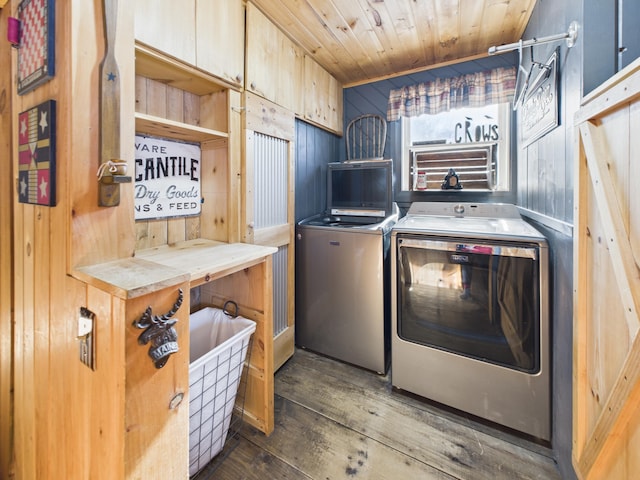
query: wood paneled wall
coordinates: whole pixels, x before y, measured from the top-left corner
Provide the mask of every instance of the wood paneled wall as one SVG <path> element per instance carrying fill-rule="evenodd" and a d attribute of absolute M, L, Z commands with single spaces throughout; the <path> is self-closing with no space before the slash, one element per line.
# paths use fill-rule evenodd
<path fill-rule="evenodd" d="M 573 115 L 580 105 L 581 93 L 581 71 L 582 43 L 580 39 L 571 50 L 562 42 L 537 46 L 534 50 L 534 60 L 545 61 L 556 47 L 560 46 L 559 77 L 559 126 L 527 147 L 518 149 L 518 204 L 524 207 L 554 219 L 572 223 L 573 219 L 573 176 L 572 155 L 574 146 Z M 570 1 L 536 5 L 524 38 L 540 37 L 566 31 L 571 21 L 580 19 L 576 17 L 576 12 L 581 12 L 581 0 L 568 0 Z M 524 65 L 528 68 L 530 55 L 524 55 Z M 581 30 L 579 35 L 590 34 Z"/>
<path fill-rule="evenodd" d="M 296 135 L 295 198 L 295 221 L 297 222 L 307 217 L 323 212 L 327 208 L 326 194 L 327 163 L 339 160 L 339 137 L 303 121 L 296 120 Z"/>
<path fill-rule="evenodd" d="M 132 220 L 121 224 L 114 208 L 125 208 L 132 212 L 132 194 L 123 196 L 121 207 L 101 208 L 97 206 L 98 130 L 98 69 L 103 50 L 102 0 L 70 0 L 56 3 L 56 73 L 53 79 L 27 94 L 18 96 L 14 82 L 16 62 L 14 51 L 11 63 L 2 63 L 2 82 L 8 74 L 3 66 L 11 65 L 11 84 L 8 90 L 12 129 L 6 133 L 13 139 L 18 139 L 17 114 L 50 99 L 57 101 L 57 206 L 49 207 L 18 203 L 13 182 L 17 174 L 17 142 L 12 144 L 10 156 L 2 155 L 2 182 L 10 181 L 13 201 L 14 317 L 15 325 L 14 380 L 15 475 L 15 479 L 78 478 L 119 478 L 123 469 L 124 450 L 109 450 L 113 435 L 123 434 L 123 406 L 116 408 L 111 393 L 104 385 L 118 385 L 124 389 L 124 366 L 113 365 L 111 369 L 104 359 L 119 358 L 117 348 L 124 348 L 118 325 L 105 322 L 97 325 L 97 369 L 93 372 L 79 361 L 78 326 L 79 307 L 91 305 L 112 308 L 99 293 L 69 276 L 71 268 L 83 262 L 105 260 L 132 253 L 135 239 Z M 133 82 L 133 60 L 130 50 L 133 40 L 132 17 L 123 14 L 125 7 L 121 4 L 118 20 L 116 51 L 123 81 Z M 122 98 L 124 122 L 121 133 L 124 158 L 133 158 L 133 97 L 125 91 Z M 0 202 L 2 215 L 2 269 L 4 273 L 6 240 L 5 207 L 7 201 L 4 186 Z M 20 0 L 11 0 L 2 11 L 14 14 Z M 4 175 L 9 158 L 13 174 Z M 6 435 L 2 426 L 2 446 L 4 452 Z M 7 43 L 3 40 L 2 55 Z"/>
<path fill-rule="evenodd" d="M 128 184 L 120 189 L 120 206 L 112 208 L 99 207 L 96 201 L 98 194 L 97 169 L 100 161 L 99 124 L 99 66 L 104 54 L 102 2 L 97 0 L 85 1 L 71 0 L 67 2 L 56 2 L 56 19 L 64 22 L 56 31 L 57 72 L 53 80 L 35 91 L 35 95 L 46 95 L 48 89 L 56 85 L 59 92 L 60 117 L 58 124 L 59 146 L 61 137 L 68 143 L 65 150 L 59 151 L 58 158 L 62 163 L 58 171 L 59 206 L 53 210 L 64 210 L 64 223 L 56 224 L 57 230 L 69 230 L 59 235 L 66 235 L 69 245 L 68 269 L 133 256 L 135 237 L 133 215 L 133 189 Z M 133 20 L 130 8 L 120 2 L 116 30 L 115 52 L 118 64 L 120 87 L 120 120 L 119 130 L 122 158 L 129 160 L 128 172 L 134 172 L 134 129 L 133 124 L 134 106 L 133 89 L 126 86 L 134 85 L 134 58 L 130 51 L 133 40 Z"/>
<path fill-rule="evenodd" d="M 12 252 L 13 238 L 11 234 L 12 214 L 15 186 L 13 182 L 11 159 L 12 80 L 11 69 L 3 67 L 0 71 L 0 233 L 0 292 L 0 478 L 7 478 L 11 458 L 12 414 L 11 408 L 13 331 L 12 324 L 12 297 L 13 259 Z M 0 12 L 0 46 L 0 65 L 11 65 L 12 51 L 9 43 L 5 41 L 9 8 L 2 8 Z"/>

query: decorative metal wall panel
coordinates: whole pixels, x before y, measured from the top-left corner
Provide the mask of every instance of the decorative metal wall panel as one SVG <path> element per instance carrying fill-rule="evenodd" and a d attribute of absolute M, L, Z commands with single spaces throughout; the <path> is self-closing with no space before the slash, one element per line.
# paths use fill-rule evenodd
<path fill-rule="evenodd" d="M 255 137 L 254 173 L 255 177 L 254 214 L 254 229 L 280 225 L 288 223 L 287 211 L 288 201 L 288 141 L 269 136 L 256 132 Z"/>

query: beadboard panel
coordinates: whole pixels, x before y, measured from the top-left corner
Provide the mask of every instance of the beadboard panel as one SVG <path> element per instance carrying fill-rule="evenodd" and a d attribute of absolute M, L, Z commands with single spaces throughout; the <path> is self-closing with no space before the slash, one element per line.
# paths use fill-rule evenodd
<path fill-rule="evenodd" d="M 519 165 L 518 186 L 518 204 L 535 212 L 569 223 L 573 223 L 573 189 L 572 164 L 574 144 L 573 117 L 580 105 L 582 43 L 578 41 L 574 47 L 569 49 L 564 42 L 535 47 L 534 55 L 535 61 L 546 61 L 556 47 L 560 46 L 558 95 L 560 99 L 559 108 L 559 126 L 528 146 L 519 145 L 518 150 Z M 536 6 L 525 34 L 526 38 L 539 37 L 566 30 L 567 26 L 575 18 L 576 12 L 581 10 L 581 0 L 572 0 L 562 3 L 557 2 Z M 524 65 L 528 68 L 529 55 L 524 55 Z"/>
<path fill-rule="evenodd" d="M 302 121 L 296 120 L 296 145 L 295 216 L 296 222 L 315 214 L 322 212 L 326 209 L 326 185 L 327 163 L 339 160 L 338 147 L 340 140 L 338 136 Z"/>
<path fill-rule="evenodd" d="M 573 225 L 574 195 L 573 165 L 574 159 L 574 137 L 573 116 L 580 106 L 581 96 L 581 72 L 584 39 L 579 39 L 575 46 L 569 49 L 564 42 L 535 47 L 534 56 L 537 61 L 545 61 L 556 47 L 560 46 L 558 92 L 560 101 L 559 108 L 559 126 L 538 140 L 525 147 L 518 145 L 518 158 L 517 201 L 518 205 L 546 217 L 564 222 L 569 225 Z M 552 444 L 563 478 L 572 479 L 575 475 L 571 462 L 572 434 L 571 429 L 572 395 L 571 386 L 572 382 L 573 304 L 573 269 L 571 237 L 540 225 L 536 225 L 548 239 L 551 253 L 552 323 L 551 327 L 553 368 L 552 401 Z M 582 9 L 582 0 L 537 3 L 523 38 L 541 37 L 564 31 L 572 20 L 581 21 Z M 579 35 L 587 35 L 582 29 Z M 525 62 L 529 60 L 529 55 L 525 55 Z"/>

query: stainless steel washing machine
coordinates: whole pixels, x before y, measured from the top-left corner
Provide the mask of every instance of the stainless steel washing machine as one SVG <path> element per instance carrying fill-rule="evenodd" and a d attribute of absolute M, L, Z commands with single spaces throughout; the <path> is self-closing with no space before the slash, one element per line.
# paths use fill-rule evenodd
<path fill-rule="evenodd" d="M 545 238 L 522 218 L 514 205 L 431 202 L 413 203 L 407 214 L 393 227 L 391 252 L 392 272 L 392 384 L 396 387 L 539 438 L 549 441 L 551 433 L 549 294 L 548 246 Z"/>
<path fill-rule="evenodd" d="M 390 232 L 398 217 L 397 206 L 394 213 L 374 223 L 371 218 L 354 216 L 342 217 L 322 214 L 300 221 L 296 228 L 296 345 L 379 373 L 385 373 L 388 367 L 390 343 L 390 262 L 389 258 Z"/>

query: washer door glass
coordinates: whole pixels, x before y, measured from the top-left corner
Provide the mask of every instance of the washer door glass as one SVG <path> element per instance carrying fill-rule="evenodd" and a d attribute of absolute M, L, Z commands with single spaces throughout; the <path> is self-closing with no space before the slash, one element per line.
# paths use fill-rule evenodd
<path fill-rule="evenodd" d="M 540 366 L 539 352 L 540 338 L 539 291 L 539 255 L 536 245 L 526 246 L 496 242 L 490 244 L 478 243 L 468 239 L 440 239 L 425 236 L 399 237 L 397 245 L 398 311 L 398 336 L 405 340 L 530 373 L 538 373 Z"/>

